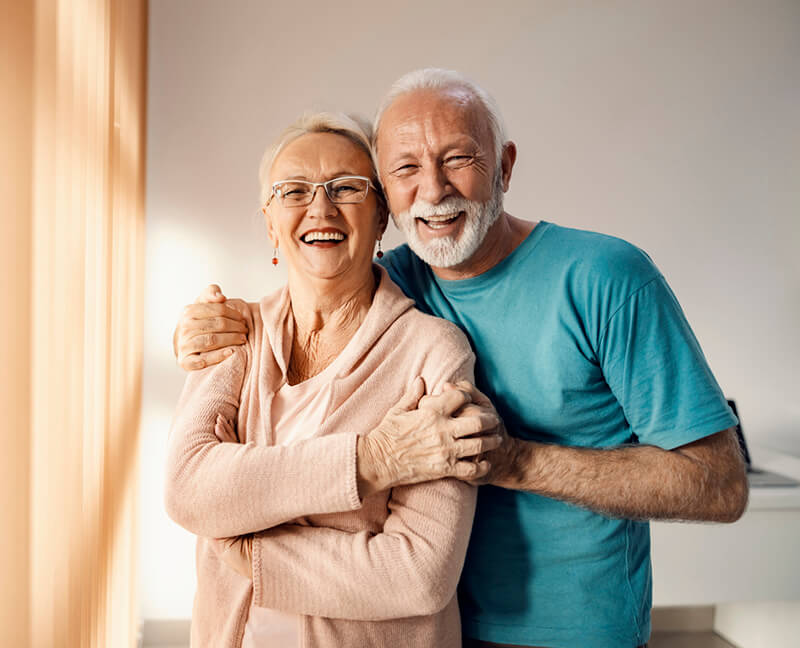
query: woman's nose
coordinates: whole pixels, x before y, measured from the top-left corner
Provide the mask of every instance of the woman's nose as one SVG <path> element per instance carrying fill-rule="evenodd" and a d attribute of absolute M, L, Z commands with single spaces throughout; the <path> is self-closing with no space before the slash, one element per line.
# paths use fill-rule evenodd
<path fill-rule="evenodd" d="M 320 218 L 328 218 L 337 215 L 337 208 L 335 204 L 331 202 L 323 186 L 317 186 L 311 202 L 307 208 L 308 215 Z"/>

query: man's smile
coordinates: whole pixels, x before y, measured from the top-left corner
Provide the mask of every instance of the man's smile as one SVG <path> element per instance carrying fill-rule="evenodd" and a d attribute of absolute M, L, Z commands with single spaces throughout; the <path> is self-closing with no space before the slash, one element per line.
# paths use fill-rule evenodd
<path fill-rule="evenodd" d="M 422 223 L 425 227 L 438 233 L 445 233 L 455 227 L 460 221 L 465 214 L 462 210 L 458 212 L 450 214 L 436 215 L 427 216 L 423 218 L 421 217 L 417 218 L 417 221 Z"/>

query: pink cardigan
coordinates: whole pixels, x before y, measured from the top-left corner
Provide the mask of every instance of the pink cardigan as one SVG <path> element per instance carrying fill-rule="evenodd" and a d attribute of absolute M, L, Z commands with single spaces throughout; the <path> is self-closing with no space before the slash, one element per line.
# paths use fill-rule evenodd
<path fill-rule="evenodd" d="M 381 280 L 364 322 L 340 355 L 324 423 L 314 437 L 288 446 L 273 446 L 270 411 L 273 395 L 285 381 L 293 328 L 288 288 L 244 308 L 250 330 L 247 343 L 221 364 L 188 375 L 170 434 L 165 500 L 168 513 L 178 523 L 197 535 L 197 588 L 192 621 L 193 648 L 240 648 L 250 604 L 302 615 L 300 631 L 303 647 L 461 648 L 459 613 L 455 593 L 467 546 L 475 505 L 475 488 L 451 479 L 395 488 L 360 500 L 356 484 L 356 436 L 375 427 L 418 374 L 424 377 L 430 393 L 438 391 L 444 382 L 473 378 L 474 357 L 465 337 L 455 325 L 418 312 L 382 269 L 376 268 Z M 254 532 L 252 581 L 242 577 L 219 559 L 213 538 L 231 537 Z M 240 443 L 221 443 L 213 433 L 218 412 L 235 424 Z"/>

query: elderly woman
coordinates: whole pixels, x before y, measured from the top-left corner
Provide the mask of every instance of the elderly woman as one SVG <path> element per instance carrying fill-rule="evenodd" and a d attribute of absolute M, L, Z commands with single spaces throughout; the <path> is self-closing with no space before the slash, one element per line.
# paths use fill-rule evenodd
<path fill-rule="evenodd" d="M 460 647 L 460 623 L 455 591 L 467 544 L 475 503 L 475 488 L 453 479 L 424 482 L 425 474 L 396 476 L 380 464 L 381 447 L 403 445 L 407 453 L 425 453 L 398 422 L 422 396 L 421 376 L 430 394 L 417 424 L 462 437 L 457 454 L 437 460 L 454 462 L 497 447 L 498 435 L 468 436 L 498 425 L 492 415 L 470 404 L 468 393 L 444 386 L 473 378 L 474 357 L 463 334 L 451 323 L 419 313 L 371 257 L 387 223 L 387 211 L 369 152 L 369 135 L 361 125 L 344 115 L 320 114 L 304 117 L 287 130 L 265 156 L 261 171 L 262 196 L 269 238 L 288 266 L 288 285 L 257 303 L 237 306 L 249 324 L 246 344 L 234 349 L 223 363 L 188 375 L 171 432 L 165 504 L 172 519 L 198 535 L 196 592 L 192 626 L 193 647 L 331 646 Z M 476 478 L 488 468 L 481 462 L 461 461 Z"/>

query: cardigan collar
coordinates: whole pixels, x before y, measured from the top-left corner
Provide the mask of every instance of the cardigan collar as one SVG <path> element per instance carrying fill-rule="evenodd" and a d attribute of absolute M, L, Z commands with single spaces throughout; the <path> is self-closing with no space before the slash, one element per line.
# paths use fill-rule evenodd
<path fill-rule="evenodd" d="M 337 376 L 347 375 L 395 320 L 405 312 L 414 307 L 414 302 L 403 294 L 401 290 L 389 277 L 387 272 L 383 267 L 373 264 L 373 270 L 378 278 L 378 285 L 371 305 L 363 321 L 354 335 L 334 362 L 338 365 Z M 291 301 L 288 286 L 260 300 L 260 311 L 265 333 L 269 341 L 273 356 L 285 380 L 292 348 L 294 324 L 291 308 Z"/>

